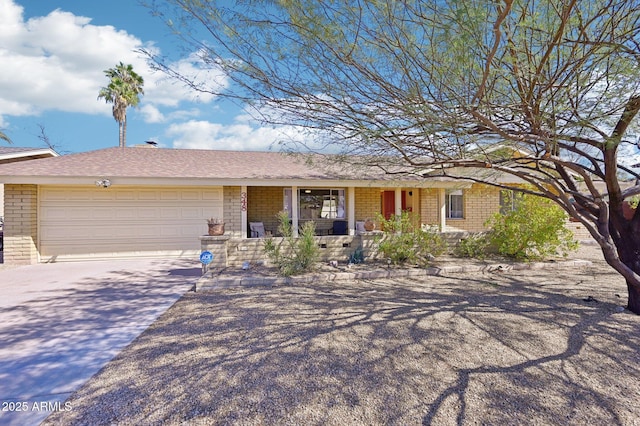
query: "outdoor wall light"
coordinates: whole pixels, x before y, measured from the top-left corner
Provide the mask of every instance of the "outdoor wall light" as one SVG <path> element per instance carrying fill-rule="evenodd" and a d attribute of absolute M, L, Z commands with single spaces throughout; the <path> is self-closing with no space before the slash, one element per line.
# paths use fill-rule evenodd
<path fill-rule="evenodd" d="M 111 181 L 108 179 L 100 179 L 102 180 L 97 180 L 95 181 L 95 185 L 98 187 L 109 188 L 111 185 Z"/>

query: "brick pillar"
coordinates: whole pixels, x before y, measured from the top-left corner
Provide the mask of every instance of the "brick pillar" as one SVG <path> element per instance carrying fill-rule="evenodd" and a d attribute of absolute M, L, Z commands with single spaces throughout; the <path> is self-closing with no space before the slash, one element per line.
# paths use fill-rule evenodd
<path fill-rule="evenodd" d="M 37 185 L 31 185 L 5 184 L 4 211 L 4 264 L 33 264 L 39 261 L 37 245 Z"/>
<path fill-rule="evenodd" d="M 227 266 L 227 244 L 231 236 L 223 235 L 225 236 L 211 236 L 205 235 L 200 237 L 201 245 L 201 252 L 208 251 L 212 253 L 214 257 L 212 262 L 207 265 L 203 265 L 202 273 L 205 274 L 208 270 L 216 268 L 223 268 Z"/>
<path fill-rule="evenodd" d="M 360 245 L 363 249 L 365 260 L 368 261 L 378 258 L 378 246 L 379 240 L 383 237 L 384 233 L 381 231 L 373 230 L 375 231 L 370 231 L 360 232 L 358 236 L 360 240 Z M 357 239 L 353 241 L 357 244 Z"/>
<path fill-rule="evenodd" d="M 223 190 L 224 192 L 224 198 L 223 211 L 225 226 L 225 235 L 231 236 L 235 238 L 242 237 L 242 210 L 241 187 L 231 187 L 225 186 Z"/>

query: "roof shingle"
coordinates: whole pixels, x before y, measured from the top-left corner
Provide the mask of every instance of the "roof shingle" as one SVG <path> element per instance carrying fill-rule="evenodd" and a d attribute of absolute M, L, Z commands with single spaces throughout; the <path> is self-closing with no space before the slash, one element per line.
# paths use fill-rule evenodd
<path fill-rule="evenodd" d="M 115 147 L 94 151 L 85 152 L 50 158 L 39 159 L 27 162 L 0 165 L 0 176 L 81 177 L 87 176 L 174 178 L 245 179 L 339 179 L 338 173 L 328 173 L 320 167 L 306 163 L 295 157 L 275 152 L 228 151 L 126 147 Z"/>

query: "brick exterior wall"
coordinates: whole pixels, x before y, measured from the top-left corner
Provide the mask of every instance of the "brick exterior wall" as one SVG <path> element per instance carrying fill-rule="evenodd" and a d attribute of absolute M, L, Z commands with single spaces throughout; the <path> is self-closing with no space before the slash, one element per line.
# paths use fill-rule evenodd
<path fill-rule="evenodd" d="M 595 241 L 587 229 L 580 223 L 572 222 L 568 221 L 565 225 L 568 229 L 572 231 L 576 240 L 581 241 L 591 241 L 595 242 Z"/>
<path fill-rule="evenodd" d="M 469 189 L 463 190 L 464 214 L 464 219 L 446 219 L 447 231 L 460 231 L 477 232 L 486 230 L 484 224 L 488 218 L 500 210 L 500 190 L 497 188 L 475 184 Z"/>
<path fill-rule="evenodd" d="M 464 218 L 460 219 L 446 219 L 446 232 L 456 232 L 460 231 L 477 232 L 486 230 L 484 224 L 490 216 L 499 211 L 500 207 L 500 189 L 474 183 L 471 188 L 463 189 L 463 209 Z M 439 189 L 431 188 L 427 188 L 420 191 L 420 196 L 421 220 L 423 224 L 434 225 L 439 225 L 439 212 L 438 199 Z"/>
<path fill-rule="evenodd" d="M 437 226 L 439 224 L 438 203 L 438 189 L 428 188 L 420 189 L 420 215 L 422 224 Z"/>
<path fill-rule="evenodd" d="M 363 247 L 365 251 L 365 255 L 368 260 L 375 256 L 374 243 L 373 236 L 365 236 L 358 235 L 354 236 L 319 236 L 314 238 L 320 248 L 319 250 L 321 262 L 326 262 L 330 260 L 336 260 L 342 263 L 346 262 L 350 256 L 355 252 L 358 247 Z M 234 239 L 230 239 L 226 244 L 226 266 L 238 267 L 242 266 L 243 262 L 249 262 L 254 263 L 261 262 L 271 266 L 268 258 L 265 253 L 264 246 L 264 239 L 253 238 L 244 240 Z M 276 236 L 273 241 L 278 245 L 283 239 Z M 284 244 L 283 250 L 289 245 Z"/>
<path fill-rule="evenodd" d="M 225 235 L 236 237 L 241 237 L 241 186 L 225 186 L 223 190 L 223 214 L 225 226 Z"/>
<path fill-rule="evenodd" d="M 380 188 L 355 188 L 355 221 L 363 221 L 368 218 L 376 220 L 377 215 L 381 213 L 381 201 Z"/>
<path fill-rule="evenodd" d="M 263 222 L 266 231 L 271 231 L 275 236 L 278 228 L 277 214 L 284 209 L 284 187 L 247 187 L 247 214 L 248 222 Z"/>
<path fill-rule="evenodd" d="M 37 237 L 37 185 L 26 185 L 6 184 L 5 188 L 4 209 L 4 264 L 33 264 L 38 262 Z"/>

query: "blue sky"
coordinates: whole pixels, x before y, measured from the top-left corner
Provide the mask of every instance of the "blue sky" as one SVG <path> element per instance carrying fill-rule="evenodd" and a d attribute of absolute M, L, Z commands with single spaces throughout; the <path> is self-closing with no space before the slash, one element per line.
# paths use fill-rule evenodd
<path fill-rule="evenodd" d="M 161 147 L 250 150 L 268 150 L 283 130 L 263 127 L 252 121 L 237 105 L 190 91 L 161 73 L 152 71 L 145 58 L 135 51 L 143 47 L 172 58 L 175 67 L 188 74 L 195 73 L 218 84 L 228 84 L 223 76 L 211 70 L 202 71 L 195 56 L 179 57 L 177 41 L 159 19 L 152 17 L 147 9 L 134 0 L 89 1 L 85 0 L 0 0 L 0 127 L 13 141 L 14 146 L 43 147 L 41 128 L 60 153 L 71 153 L 118 146 L 117 124 L 111 115 L 111 105 L 97 99 L 98 90 L 109 83 L 103 71 L 114 66 L 119 62 L 130 63 L 145 80 L 145 92 L 138 109 L 128 109 L 127 146 L 155 140 Z"/>
<path fill-rule="evenodd" d="M 109 83 L 103 72 L 121 62 L 130 63 L 145 80 L 145 92 L 138 109 L 128 109 L 127 146 L 141 144 L 148 140 L 156 141 L 161 147 L 246 150 L 278 150 L 277 141 L 285 137 L 299 141 L 303 136 L 293 128 L 274 128 L 260 126 L 235 104 L 189 90 L 161 73 L 152 71 L 145 57 L 135 51 L 141 48 L 149 49 L 174 61 L 172 66 L 187 75 L 194 75 L 223 86 L 229 84 L 222 75 L 213 70 L 202 70 L 196 56 L 183 51 L 162 21 L 152 16 L 149 10 L 134 0 L 0 0 L 0 129 L 12 139 L 14 146 L 43 147 L 41 128 L 59 153 L 64 154 L 118 146 L 118 127 L 112 116 L 111 105 L 97 99 L 98 90 Z M 620 159 L 632 164 L 640 161 L 635 147 L 626 147 Z"/>

